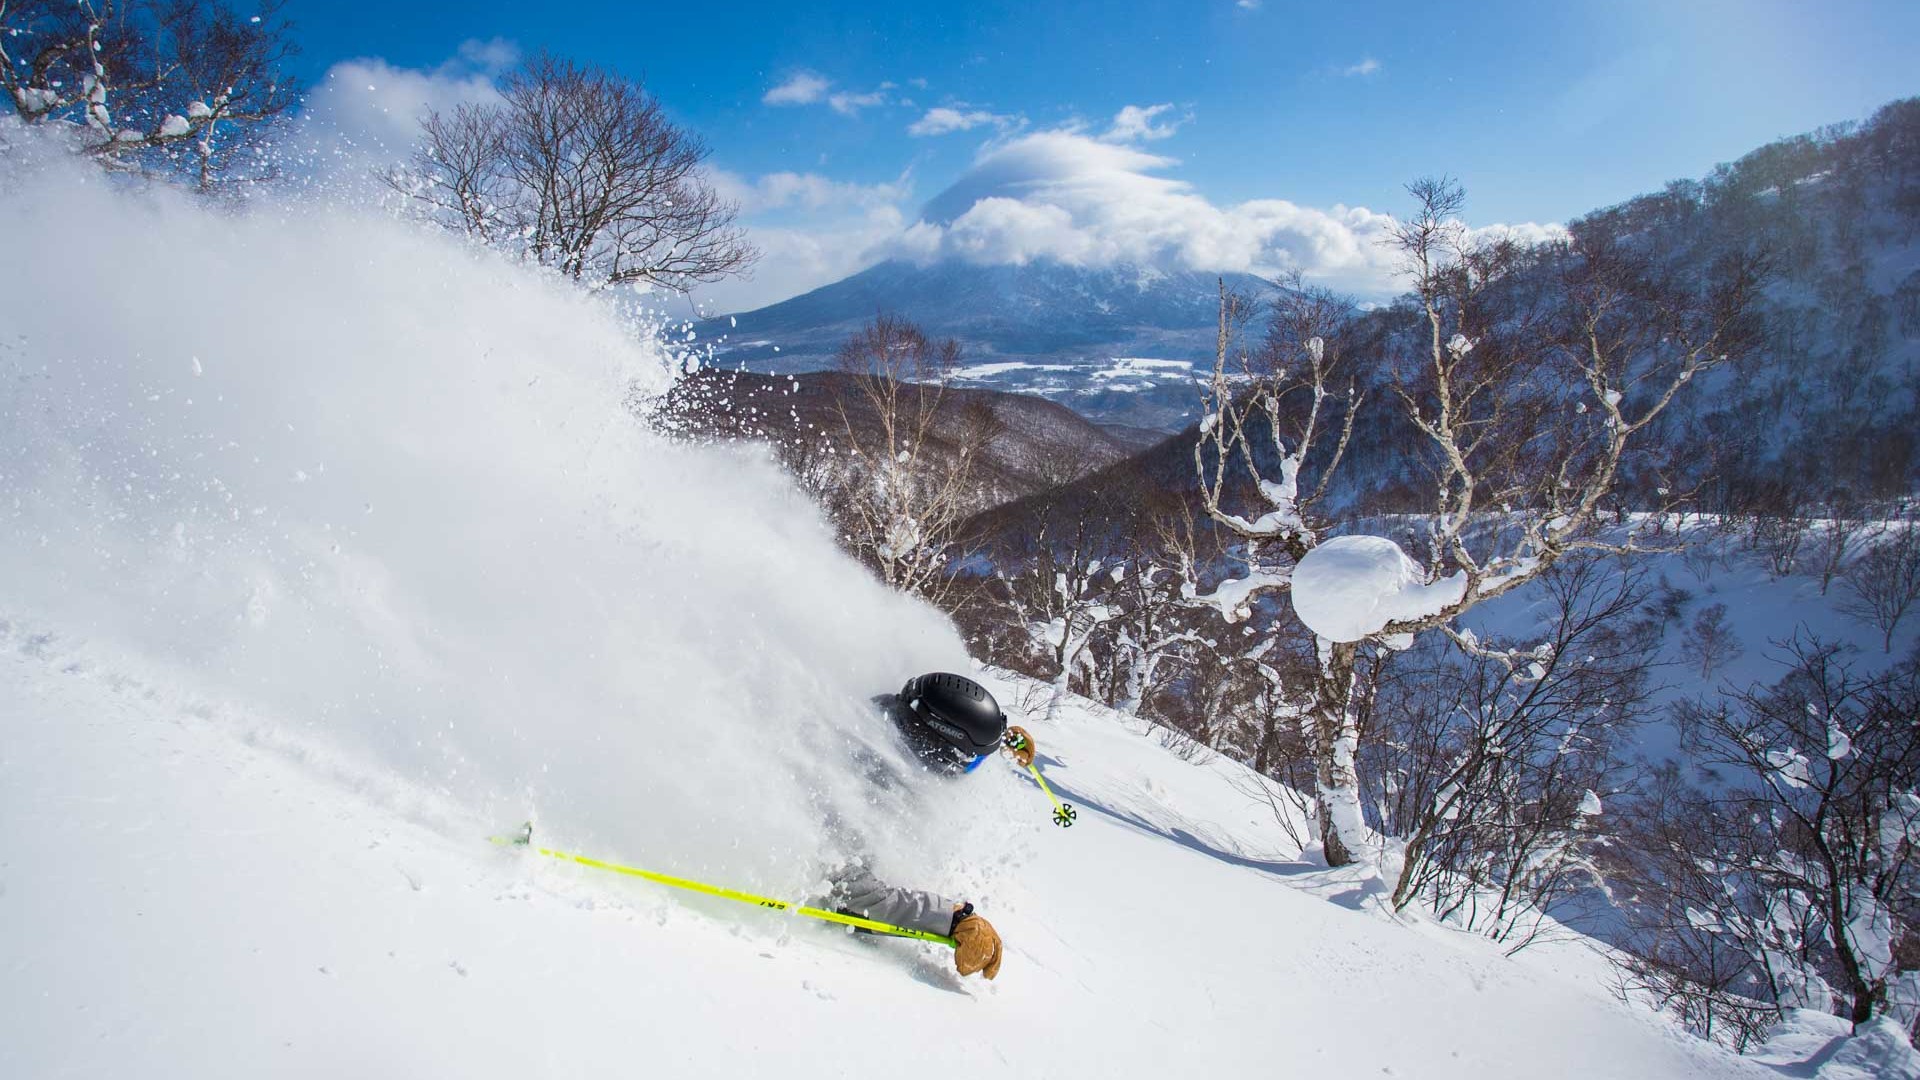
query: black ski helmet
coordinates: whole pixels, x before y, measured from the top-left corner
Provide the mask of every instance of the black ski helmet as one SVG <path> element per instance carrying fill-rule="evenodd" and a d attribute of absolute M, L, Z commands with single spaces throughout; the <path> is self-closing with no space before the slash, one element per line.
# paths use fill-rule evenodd
<path fill-rule="evenodd" d="M 899 698 L 916 720 L 942 742 L 961 754 L 970 757 L 990 753 L 999 747 L 1006 725 L 1006 720 L 996 701 L 985 688 L 973 680 L 956 674 L 937 672 L 918 676 L 905 683 Z"/>

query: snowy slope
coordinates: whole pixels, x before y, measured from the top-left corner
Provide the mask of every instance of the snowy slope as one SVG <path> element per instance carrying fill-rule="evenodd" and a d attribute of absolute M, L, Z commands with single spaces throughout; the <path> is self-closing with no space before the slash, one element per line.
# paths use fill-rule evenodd
<path fill-rule="evenodd" d="M 1658 600 L 1663 583 L 1676 612 L 1647 662 L 1653 676 L 1652 721 L 1635 736 L 1639 753 L 1650 761 L 1681 758 L 1677 733 L 1665 709 L 1671 702 L 1712 697 L 1718 690 L 1775 684 L 1784 676 L 1785 645 L 1797 637 L 1847 649 L 1843 659 L 1863 675 L 1883 672 L 1920 647 L 1920 619 L 1908 617 L 1897 627 L 1888 648 L 1879 629 L 1842 610 L 1850 592 L 1843 578 L 1835 578 L 1823 594 L 1812 540 L 1792 573 L 1776 574 L 1765 557 L 1744 541 L 1744 530 L 1727 530 L 1709 516 L 1647 541 L 1669 547 L 1684 543 L 1690 554 L 1661 550 L 1637 555 L 1630 565 L 1653 591 L 1648 607 Z M 1553 612 L 1544 587 L 1535 582 L 1475 609 L 1461 621 L 1489 640 L 1530 645 L 1543 637 Z M 1705 671 L 1686 651 L 1687 628 L 1705 609 L 1721 605 L 1732 647 L 1726 659 Z M 1883 525 L 1863 528 L 1850 559 L 1883 536 Z M 1816 535 L 1829 526 L 1816 521 L 1810 526 Z"/>
<path fill-rule="evenodd" d="M 908 1063 L 930 1076 L 1394 1075 L 1432 1077 L 1729 1077 L 1774 1075 L 1674 1032 L 1586 986 L 1514 964 L 1476 938 L 1399 926 L 1292 888 L 1273 823 L 1223 782 L 1224 763 L 1187 764 L 1109 718 L 1074 711 L 1040 732 L 1043 767 L 1082 812 L 1072 830 L 1050 826 L 1043 797 L 1010 768 L 969 779 L 1016 793 L 992 890 L 975 896 L 1008 938 L 1009 956 L 997 982 L 957 979 L 937 946 L 868 941 L 751 908 L 677 897 L 658 887 L 497 849 L 480 838 L 499 823 L 400 783 L 343 772 L 235 716 L 198 718 L 163 687 L 131 679 L 77 649 L 11 633 L 0 666 L 9 730 L 0 764 L 0 915 L 9 931 L 0 941 L 0 1073 L 7 1075 L 362 1075 L 561 1076 L 628 1068 L 659 1075 L 817 1077 L 885 1074 Z M 642 862 L 650 852 L 638 844 L 601 853 Z"/>
<path fill-rule="evenodd" d="M 968 663 L 945 620 L 874 585 L 770 462 L 751 455 L 672 446 L 639 429 L 623 402 L 662 386 L 668 365 L 612 308 L 493 257 L 372 217 L 302 205 L 219 213 L 163 194 L 130 195 L 57 164 L 9 174 L 0 223 L 23 268 L 0 298 L 0 819 L 0 1076 L 449 1075 L 876 1075 L 912 1064 L 924 1075 L 1768 1076 L 1610 1000 L 1589 973 L 1511 963 L 1476 940 L 1355 909 L 1352 884 L 1312 874 L 1216 763 L 1190 765 L 1105 715 L 1077 714 L 1037 732 L 1046 769 L 1083 813 L 1063 831 L 1024 774 L 995 766 L 952 788 L 927 779 L 877 794 L 846 764 L 852 752 L 899 753 L 865 698 L 915 671 Z M 975 899 L 1008 937 L 1001 979 L 957 981 L 933 946 L 848 938 L 830 929 L 496 848 L 483 838 L 533 816 L 550 844 L 776 895 L 805 898 L 844 852 L 820 823 L 829 811 L 862 831 L 883 875 Z"/>

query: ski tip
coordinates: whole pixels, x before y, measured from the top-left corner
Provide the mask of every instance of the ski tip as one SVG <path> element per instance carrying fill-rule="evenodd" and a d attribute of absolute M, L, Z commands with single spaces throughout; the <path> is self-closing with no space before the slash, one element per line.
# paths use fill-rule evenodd
<path fill-rule="evenodd" d="M 532 825 L 530 821 L 523 824 L 521 828 L 509 836 L 502 836 L 496 835 L 488 838 L 491 843 L 502 846 L 527 846 L 531 843 Z"/>

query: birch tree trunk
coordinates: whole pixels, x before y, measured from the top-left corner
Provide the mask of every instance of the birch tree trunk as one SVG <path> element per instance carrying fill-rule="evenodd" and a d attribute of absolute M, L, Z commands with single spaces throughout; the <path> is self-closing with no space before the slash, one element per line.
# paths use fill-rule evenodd
<path fill-rule="evenodd" d="M 1355 758 L 1358 739 L 1358 720 L 1353 707 L 1358 643 L 1319 640 L 1320 667 L 1315 686 L 1314 738 L 1317 767 L 1318 818 L 1324 853 L 1330 867 L 1345 866 L 1364 859 L 1366 849 Z"/>

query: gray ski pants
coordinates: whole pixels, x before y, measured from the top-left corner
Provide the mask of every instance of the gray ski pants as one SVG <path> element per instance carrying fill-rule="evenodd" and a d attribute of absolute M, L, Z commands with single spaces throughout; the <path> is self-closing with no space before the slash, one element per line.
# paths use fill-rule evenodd
<path fill-rule="evenodd" d="M 950 932 L 955 902 L 931 893 L 890 886 L 878 880 L 864 864 L 850 863 L 833 871 L 830 877 L 833 884 L 831 902 L 837 908 L 865 918 L 939 935 L 946 935 Z"/>

